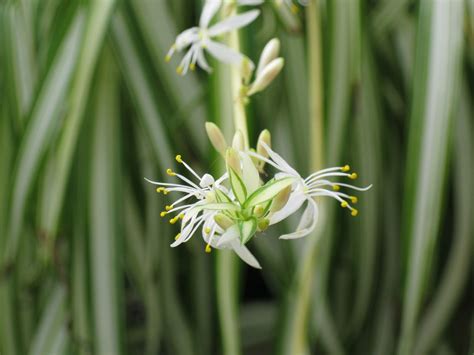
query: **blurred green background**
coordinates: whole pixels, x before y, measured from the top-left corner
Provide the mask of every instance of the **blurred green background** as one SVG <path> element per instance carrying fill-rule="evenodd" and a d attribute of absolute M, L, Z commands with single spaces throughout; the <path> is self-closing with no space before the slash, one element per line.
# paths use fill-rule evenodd
<path fill-rule="evenodd" d="M 360 198 L 360 215 L 356 218 L 328 203 L 329 216 L 316 243 L 311 236 L 296 242 L 280 241 L 277 236 L 292 225 L 271 229 L 250 243 L 264 270 L 251 269 L 232 255 L 218 249 L 207 255 L 199 235 L 180 248 L 169 248 L 176 230 L 158 215 L 167 201 L 144 182 L 143 177 L 160 180 L 178 152 L 199 171 L 218 171 L 221 164 L 205 137 L 204 121 L 214 121 L 222 127 L 230 141 L 233 131 L 228 66 L 215 63 L 212 75 L 199 71 L 180 77 L 175 72 L 176 60 L 166 64 L 163 57 L 179 32 L 197 23 L 202 5 L 199 0 L 1 0 L 0 13 L 0 355 L 113 354 L 471 354 L 474 350 L 473 232 L 474 114 L 474 0 L 322 0 L 294 13 L 269 1 L 262 5 L 262 15 L 241 33 L 242 51 L 256 62 L 265 43 L 274 36 L 280 38 L 286 67 L 269 89 L 255 96 L 248 108 L 251 144 L 263 127 L 271 130 L 274 148 L 306 174 L 313 155 L 323 154 L 326 166 L 349 163 L 359 173 L 361 185 L 372 183 L 374 187 Z M 316 143 L 309 128 L 314 126 L 311 106 L 320 100 L 324 116 Z M 321 76 L 319 92 L 312 91 L 319 62 Z"/>

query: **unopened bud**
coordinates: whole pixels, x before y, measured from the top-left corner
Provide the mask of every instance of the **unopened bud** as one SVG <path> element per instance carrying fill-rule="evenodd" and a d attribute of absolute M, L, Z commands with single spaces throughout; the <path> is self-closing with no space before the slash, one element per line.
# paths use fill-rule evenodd
<path fill-rule="evenodd" d="M 267 229 L 269 227 L 270 223 L 269 219 L 265 218 L 264 218 L 258 221 L 258 223 L 257 228 L 258 226 L 258 231 L 263 231 Z"/>
<path fill-rule="evenodd" d="M 258 205 L 254 207 L 253 213 L 257 218 L 262 217 L 265 211 L 264 207 L 262 205 Z"/>
<path fill-rule="evenodd" d="M 205 126 L 207 134 L 211 143 L 216 150 L 217 151 L 224 157 L 225 157 L 225 152 L 228 146 L 223 134 L 217 125 L 211 122 L 206 122 Z"/>
<path fill-rule="evenodd" d="M 237 130 L 234 135 L 232 143 L 232 147 L 236 150 L 239 151 L 243 151 L 245 146 L 244 142 L 244 138 L 242 132 L 239 130 Z"/>
<path fill-rule="evenodd" d="M 262 130 L 258 138 L 257 145 L 257 152 L 258 154 L 263 156 L 266 158 L 269 156 L 267 151 L 263 145 L 262 143 L 265 143 L 270 149 L 271 147 L 271 134 L 269 130 L 267 129 L 263 129 L 265 130 Z"/>
<path fill-rule="evenodd" d="M 235 149 L 231 148 L 226 149 L 226 153 L 225 157 L 227 166 L 233 170 L 237 175 L 242 176 L 241 166 L 239 157 L 238 153 Z"/>
<path fill-rule="evenodd" d="M 221 213 L 219 213 L 214 216 L 214 220 L 221 228 L 225 230 L 234 224 L 234 222 L 227 216 Z"/>
<path fill-rule="evenodd" d="M 272 61 L 278 57 L 280 49 L 280 43 L 279 39 L 275 38 L 273 38 L 266 44 L 261 54 L 257 68 L 256 75 L 258 76 L 267 65 L 268 64 Z"/>
<path fill-rule="evenodd" d="M 241 70 L 241 76 L 245 85 L 249 83 L 252 76 L 253 70 L 254 72 L 255 67 L 254 63 L 248 58 L 244 57 L 241 63 L 240 72 Z"/>
<path fill-rule="evenodd" d="M 250 96 L 265 89 L 276 77 L 280 72 L 284 65 L 284 58 L 278 58 L 273 60 L 268 64 L 264 68 L 257 76 L 255 80 L 251 85 L 247 95 Z"/>
<path fill-rule="evenodd" d="M 274 213 L 282 209 L 286 204 L 287 203 L 290 196 L 291 190 L 291 185 L 290 185 L 279 192 L 275 197 L 270 208 L 270 212 Z"/>

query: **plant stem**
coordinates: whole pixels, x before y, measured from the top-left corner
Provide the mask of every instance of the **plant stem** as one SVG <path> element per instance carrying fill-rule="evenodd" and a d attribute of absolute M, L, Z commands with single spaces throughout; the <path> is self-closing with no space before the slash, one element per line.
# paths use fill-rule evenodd
<path fill-rule="evenodd" d="M 308 238 L 303 257 L 295 276 L 294 282 L 288 296 L 286 320 L 280 352 L 286 354 L 302 355 L 310 353 L 307 337 L 308 319 L 310 312 L 310 298 L 312 287 L 312 275 L 314 271 L 319 237 L 322 229 L 320 225 L 316 232 Z M 309 78 L 308 83 L 310 134 L 310 167 L 312 171 L 318 170 L 322 167 L 323 155 L 323 103 L 321 49 L 321 41 L 318 4 L 315 0 L 310 2 L 305 12 L 307 25 Z"/>
<path fill-rule="evenodd" d="M 233 253 L 221 250 L 217 256 L 217 298 L 222 336 L 223 353 L 227 355 L 235 355 L 240 354 L 240 340 L 238 314 L 238 262 L 236 257 Z M 235 131 L 240 130 L 244 138 L 245 149 L 248 149 L 249 145 L 247 122 L 245 108 L 242 101 L 238 99 L 241 85 L 241 77 L 239 68 L 233 67 L 230 70 L 230 88 L 232 104 L 231 114 L 232 114 Z M 229 36 L 229 45 L 236 51 L 240 50 L 238 31 L 233 31 Z"/>

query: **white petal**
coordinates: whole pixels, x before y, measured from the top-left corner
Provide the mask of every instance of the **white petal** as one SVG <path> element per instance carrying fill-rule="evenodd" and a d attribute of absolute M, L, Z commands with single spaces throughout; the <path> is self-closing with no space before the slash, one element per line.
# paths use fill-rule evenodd
<path fill-rule="evenodd" d="M 296 212 L 302 205 L 307 198 L 302 192 L 296 191 L 291 194 L 285 206 L 280 210 L 273 214 L 270 218 L 270 225 L 276 224 Z"/>
<path fill-rule="evenodd" d="M 311 233 L 315 229 L 318 218 L 318 207 L 315 201 L 311 199 L 308 199 L 308 205 L 301 219 L 298 227 L 296 231 L 292 233 L 280 236 L 280 239 L 295 239 L 303 237 Z"/>
<path fill-rule="evenodd" d="M 198 27 L 194 27 L 184 31 L 178 35 L 175 41 L 176 48 L 179 52 L 191 44 L 199 40 L 199 38 L 198 34 L 199 28 Z"/>
<path fill-rule="evenodd" d="M 215 15 L 219 9 L 221 5 L 221 0 L 206 0 L 205 4 L 202 11 L 199 23 L 200 28 L 204 29 L 207 28 L 211 20 Z"/>
<path fill-rule="evenodd" d="M 231 244 L 232 249 L 233 249 L 240 258 L 249 265 L 255 268 L 260 269 L 261 269 L 261 267 L 259 263 L 252 253 L 249 251 L 247 247 L 241 245 L 239 240 L 234 240 Z"/>
<path fill-rule="evenodd" d="M 247 25 L 256 19 L 261 12 L 258 10 L 251 10 L 238 15 L 233 16 L 225 19 L 217 23 L 208 29 L 208 36 L 212 37 L 243 27 Z"/>
<path fill-rule="evenodd" d="M 221 61 L 226 63 L 237 64 L 241 63 L 244 57 L 241 53 L 237 52 L 231 48 L 226 46 L 222 44 L 208 39 L 205 43 L 205 49 L 207 49 L 211 55 L 212 55 L 217 59 Z"/>
<path fill-rule="evenodd" d="M 265 1 L 263 0 L 237 0 L 237 4 L 241 6 L 248 6 L 259 5 L 263 3 Z"/>
<path fill-rule="evenodd" d="M 278 154 L 271 149 L 265 142 L 261 142 L 262 145 L 266 150 L 270 157 L 281 169 L 283 171 L 289 174 L 296 176 L 300 176 L 298 172 L 294 169 Z"/>
<path fill-rule="evenodd" d="M 212 73 L 212 69 L 209 65 L 206 59 L 205 59 L 202 47 L 200 47 L 197 54 L 197 64 L 204 70 L 210 73 L 211 71 Z"/>
<path fill-rule="evenodd" d="M 258 171 L 255 166 L 253 162 L 249 156 L 243 152 L 240 154 L 242 163 L 242 179 L 247 189 L 247 193 L 250 194 L 260 187 L 260 177 Z"/>
<path fill-rule="evenodd" d="M 228 243 L 239 238 L 239 231 L 237 225 L 232 225 L 234 226 L 229 227 L 221 236 L 217 238 L 217 241 L 216 246 L 219 248 L 226 247 Z"/>

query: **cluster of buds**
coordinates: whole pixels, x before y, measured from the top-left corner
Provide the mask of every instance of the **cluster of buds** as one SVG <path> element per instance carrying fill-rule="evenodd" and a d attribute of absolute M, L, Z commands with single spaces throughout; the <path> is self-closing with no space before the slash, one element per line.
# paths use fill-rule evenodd
<path fill-rule="evenodd" d="M 252 66 L 244 63 L 242 66 L 242 73 L 243 83 L 240 95 L 244 102 L 247 102 L 249 97 L 267 88 L 272 81 L 276 78 L 281 71 L 284 65 L 284 58 L 279 57 L 280 47 L 280 41 L 276 38 L 274 38 L 268 42 L 264 48 L 261 54 L 257 68 L 255 72 L 255 79 L 250 83 L 253 73 Z"/>
<path fill-rule="evenodd" d="M 228 145 L 220 129 L 214 123 L 206 123 L 206 130 L 212 144 L 225 160 L 226 170 L 224 174 L 216 179 L 208 173 L 201 175 L 196 172 L 182 159 L 181 155 L 176 155 L 176 162 L 184 167 L 193 177 L 189 178 L 171 169 L 166 170 L 168 175 L 180 179 L 180 183 L 157 182 L 146 179 L 151 183 L 157 185 L 157 192 L 166 194 L 172 192 L 182 193 L 179 198 L 165 207 L 161 217 L 172 215 L 170 224 L 181 223 L 180 231 L 171 246 L 177 246 L 188 241 L 199 229 L 206 244 L 206 253 L 214 249 L 228 248 L 233 250 L 246 262 L 253 267 L 260 268 L 260 264 L 245 245 L 257 234 L 285 219 L 306 205 L 299 224 L 293 232 L 279 237 L 283 239 L 293 239 L 306 236 L 314 230 L 318 217 L 318 208 L 315 198 L 321 196 L 331 197 L 340 202 L 341 207 L 349 209 L 353 217 L 359 212 L 354 207 L 358 198 L 339 190 L 367 191 L 371 186 L 360 188 L 344 182 L 332 181 L 336 178 L 357 179 L 357 174 L 351 171 L 348 165 L 321 170 L 304 178 L 278 154 L 272 150 L 270 132 L 266 129 L 260 134 L 256 149 L 245 149 L 242 133 L 238 132 L 234 135 L 232 145 Z M 264 170 L 269 165 L 277 171 L 273 176 L 269 176 Z"/>

